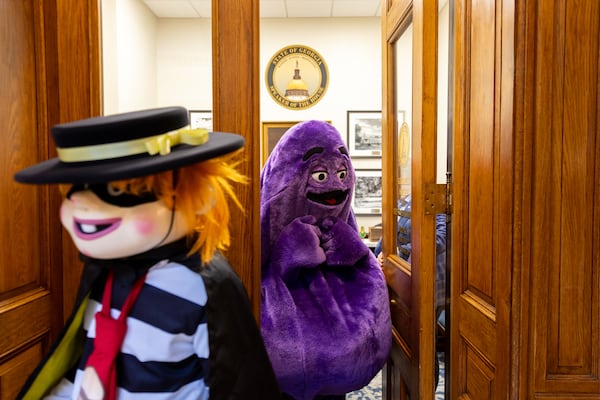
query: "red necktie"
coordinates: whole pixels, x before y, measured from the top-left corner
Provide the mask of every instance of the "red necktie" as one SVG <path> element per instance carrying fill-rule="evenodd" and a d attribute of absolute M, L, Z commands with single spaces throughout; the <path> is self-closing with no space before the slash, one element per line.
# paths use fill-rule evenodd
<path fill-rule="evenodd" d="M 80 395 L 80 399 L 95 399 L 116 400 L 116 367 L 115 360 L 119 352 L 127 330 L 126 319 L 132 307 L 140 292 L 145 280 L 145 275 L 140 277 L 135 283 L 125 301 L 118 319 L 113 319 L 110 314 L 110 307 L 114 273 L 111 269 L 105 285 L 102 302 L 102 309 L 95 314 L 96 328 L 96 336 L 94 342 L 94 348 L 87 361 Z"/>

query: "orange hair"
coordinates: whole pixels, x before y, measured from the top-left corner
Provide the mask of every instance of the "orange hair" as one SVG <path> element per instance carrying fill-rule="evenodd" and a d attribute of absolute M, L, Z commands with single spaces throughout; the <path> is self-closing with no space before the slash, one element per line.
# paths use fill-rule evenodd
<path fill-rule="evenodd" d="M 230 233 L 229 226 L 230 214 L 228 202 L 228 197 L 242 210 L 244 210 L 233 189 L 232 183 L 247 183 L 248 179 L 236 169 L 242 161 L 233 159 L 240 151 L 232 153 L 180 168 L 175 171 L 168 171 L 137 178 L 111 182 L 113 187 L 135 195 L 140 195 L 144 193 L 152 193 L 169 208 L 173 207 L 174 199 L 177 212 L 181 213 L 191 229 L 188 233 L 188 241 L 193 242 L 191 247 L 190 254 L 199 253 L 203 261 L 207 262 L 211 260 L 216 250 L 224 250 L 230 245 Z M 174 178 L 177 185 L 173 185 Z"/>

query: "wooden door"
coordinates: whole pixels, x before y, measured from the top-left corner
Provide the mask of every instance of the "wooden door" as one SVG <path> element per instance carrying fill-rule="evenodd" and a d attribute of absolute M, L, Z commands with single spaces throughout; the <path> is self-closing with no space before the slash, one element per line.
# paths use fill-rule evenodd
<path fill-rule="evenodd" d="M 393 326 L 393 340 L 392 353 L 384 375 L 385 399 L 432 399 L 435 387 L 435 315 L 434 306 L 436 247 L 435 236 L 435 214 L 426 209 L 425 202 L 436 182 L 437 44 L 437 28 L 438 12 L 437 1 L 414 2 L 403 0 L 386 1 L 382 11 L 383 25 L 383 149 L 383 184 L 384 188 L 383 207 L 383 251 L 386 256 L 384 271 L 388 283 Z M 412 226 L 410 259 L 405 260 L 397 247 L 398 217 L 410 217 Z M 407 213 L 399 204 L 407 199 L 407 195 L 411 196 L 411 211 Z"/>
<path fill-rule="evenodd" d="M 45 77 L 35 72 L 43 59 L 41 11 L 32 1 L 14 1 L 0 2 L 0 57 L 8 62 L 0 62 L 0 84 L 3 89 L 0 98 L 0 128 L 7 145 L 0 147 L 0 158 L 3 164 L 0 182 L 0 206 L 2 210 L 1 238 L 0 293 L 0 399 L 13 399 L 27 375 L 39 361 L 47 347 L 49 339 L 60 325 L 62 316 L 60 291 L 62 274 L 51 274 L 47 260 L 60 266 L 60 241 L 49 239 L 55 235 L 61 236 L 56 213 L 51 214 L 50 208 L 55 205 L 47 190 L 39 190 L 35 187 L 19 185 L 13 181 L 12 174 L 18 169 L 36 162 L 47 154 L 44 135 L 38 133 L 47 126 L 45 119 L 36 117 L 39 111 L 46 109 L 45 99 L 37 99 L 38 85 L 45 86 Z"/>
<path fill-rule="evenodd" d="M 453 132 L 454 136 L 452 254 L 451 327 L 451 398 L 467 397 L 474 399 L 506 398 L 509 392 L 510 367 L 512 238 L 514 169 L 513 160 L 513 134 L 514 8 L 511 2 L 458 0 L 455 4 L 454 31 L 454 61 Z"/>
<path fill-rule="evenodd" d="M 600 398 L 600 338 L 600 296 L 598 184 L 600 151 L 600 84 L 600 4 L 594 0 L 571 2 L 533 2 L 456 0 L 454 19 L 453 146 L 454 162 L 452 252 L 451 398 L 503 399 L 596 399 Z"/>
<path fill-rule="evenodd" d="M 18 170 L 54 156 L 54 147 L 49 134 L 49 127 L 56 123 L 100 114 L 98 47 L 95 16 L 97 9 L 77 0 L 51 1 L 17 0 L 2 0 L 0 5 L 0 125 L 3 141 L 0 151 L 0 205 L 2 220 L 0 227 L 0 339 L 0 399 L 14 399 L 24 381 L 43 356 L 61 328 L 73 302 L 80 271 L 69 239 L 64 240 L 59 217 L 60 197 L 55 187 L 16 184 L 12 175 Z"/>
<path fill-rule="evenodd" d="M 515 234 L 513 303 L 520 307 L 513 306 L 514 348 L 512 371 L 517 371 L 511 389 L 512 398 L 576 399 L 600 399 L 600 92 L 600 3 L 596 0 L 533 2 L 517 3 L 517 28 L 515 104 L 515 171 Z"/>

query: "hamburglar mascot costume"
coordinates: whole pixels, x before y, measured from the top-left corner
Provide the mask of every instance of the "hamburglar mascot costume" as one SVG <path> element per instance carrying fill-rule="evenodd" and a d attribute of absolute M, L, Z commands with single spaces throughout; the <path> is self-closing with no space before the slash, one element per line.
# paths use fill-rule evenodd
<path fill-rule="evenodd" d="M 230 184 L 246 180 L 236 169 L 236 150 L 243 146 L 245 140 L 237 134 L 184 129 L 188 124 L 187 110 L 180 107 L 166 107 L 92 118 L 54 126 L 52 130 L 58 157 L 20 171 L 14 177 L 19 182 L 39 184 L 60 184 L 65 197 L 60 212 L 61 221 L 79 250 L 84 266 L 76 306 L 57 343 L 28 380 L 18 397 L 25 399 L 272 399 L 279 398 L 279 390 L 243 285 L 219 251 L 229 244 L 227 196 L 239 205 Z"/>
<path fill-rule="evenodd" d="M 281 388 L 287 398 L 302 400 L 318 398 L 344 398 L 344 394 L 367 385 L 386 362 L 391 346 L 391 323 L 386 282 L 376 258 L 360 238 L 351 206 L 355 181 L 355 173 L 346 147 L 338 131 L 330 124 L 320 121 L 305 121 L 290 128 L 281 138 L 270 155 L 261 174 L 262 298 L 261 325 L 265 343 Z"/>

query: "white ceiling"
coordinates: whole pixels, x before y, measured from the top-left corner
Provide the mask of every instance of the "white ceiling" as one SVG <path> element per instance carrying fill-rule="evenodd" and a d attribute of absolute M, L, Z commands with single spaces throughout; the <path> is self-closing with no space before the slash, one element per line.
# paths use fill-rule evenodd
<path fill-rule="evenodd" d="M 284 18 L 347 17 L 366 17 L 381 16 L 381 6 L 382 0 L 260 0 L 260 18 Z M 211 0 L 142 0 L 158 18 L 209 18 L 211 11 Z"/>

